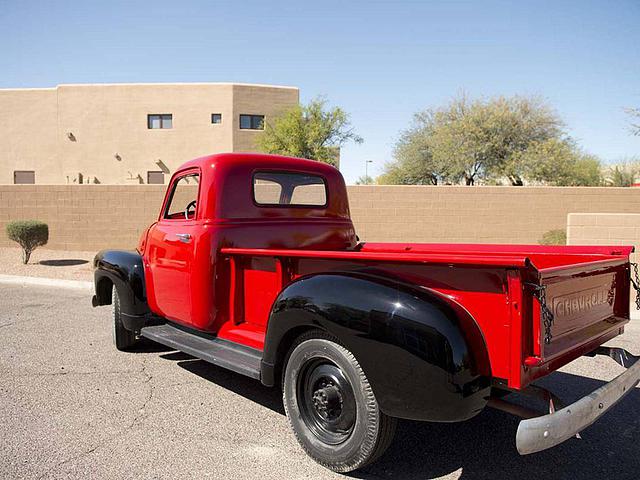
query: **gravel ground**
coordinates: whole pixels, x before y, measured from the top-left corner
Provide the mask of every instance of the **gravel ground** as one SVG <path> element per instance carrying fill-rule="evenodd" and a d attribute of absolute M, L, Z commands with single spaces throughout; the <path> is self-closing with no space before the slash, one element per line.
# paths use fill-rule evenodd
<path fill-rule="evenodd" d="M 32 254 L 29 262 L 26 266 L 21 262 L 21 248 L 0 248 L 0 263 L 2 267 L 0 273 L 11 275 L 42 277 L 71 280 L 93 281 L 92 261 L 96 252 L 80 251 L 69 251 L 53 250 L 38 248 Z"/>
<path fill-rule="evenodd" d="M 91 309 L 89 294 L 73 290 L 0 285 L 0 478 L 40 479 L 47 478 L 68 478 L 79 479 L 172 478 L 325 479 L 342 477 L 318 466 L 301 451 L 290 432 L 277 389 L 265 389 L 258 382 L 152 344 L 135 353 L 118 353 L 111 345 L 110 308 Z M 515 450 L 514 439 L 518 420 L 508 414 L 488 409 L 470 421 L 459 424 L 431 424 L 403 421 L 389 451 L 377 464 L 352 475 L 357 478 L 448 479 L 581 479 L 602 478 L 637 479 L 640 466 L 640 390 L 636 389 L 595 425 L 583 432 L 581 440 L 573 439 L 549 451 L 521 458 Z M 573 401 L 618 375 L 623 369 L 607 358 L 577 360 L 546 380 L 545 385 L 559 392 L 566 400 Z M 632 322 L 624 336 L 613 343 L 640 354 L 640 323 Z"/>

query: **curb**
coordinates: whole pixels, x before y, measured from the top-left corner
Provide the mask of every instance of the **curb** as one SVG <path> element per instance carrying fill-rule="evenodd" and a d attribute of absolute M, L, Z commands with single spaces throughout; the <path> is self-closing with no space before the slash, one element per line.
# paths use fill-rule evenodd
<path fill-rule="evenodd" d="M 47 278 L 43 277 L 18 276 L 12 275 L 6 275 L 0 274 L 0 284 L 8 284 L 26 286 L 40 286 L 60 288 L 66 288 L 82 290 L 93 290 L 94 287 L 93 282 Z"/>

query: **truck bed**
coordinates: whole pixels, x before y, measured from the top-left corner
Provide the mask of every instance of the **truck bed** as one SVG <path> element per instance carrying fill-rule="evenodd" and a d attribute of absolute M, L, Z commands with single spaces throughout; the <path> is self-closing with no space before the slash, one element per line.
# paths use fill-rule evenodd
<path fill-rule="evenodd" d="M 287 284 L 304 275 L 341 271 L 363 271 L 395 278 L 399 281 L 431 290 L 463 308 L 473 317 L 482 331 L 489 353 L 490 371 L 483 372 L 505 387 L 520 389 L 532 381 L 586 353 L 622 332 L 629 317 L 629 285 L 629 256 L 634 247 L 612 246 L 567 246 L 391 243 L 361 243 L 354 249 L 341 251 L 327 250 L 224 248 L 220 252 L 230 260 L 232 275 L 230 305 L 231 322 L 218 333 L 222 337 L 261 349 L 270 308 L 277 295 Z M 555 316 L 553 324 L 545 326 L 539 295 L 540 290 L 546 292 L 546 305 Z"/>

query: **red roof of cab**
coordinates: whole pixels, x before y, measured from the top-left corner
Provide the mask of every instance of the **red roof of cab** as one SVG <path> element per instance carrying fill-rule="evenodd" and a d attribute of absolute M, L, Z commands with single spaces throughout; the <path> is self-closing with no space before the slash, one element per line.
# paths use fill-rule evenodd
<path fill-rule="evenodd" d="M 186 170 L 197 168 L 201 171 L 200 192 L 201 207 L 205 218 L 221 220 L 227 219 L 324 217 L 349 219 L 349 212 L 346 188 L 343 177 L 335 167 L 318 161 L 259 153 L 224 153 L 200 157 L 185 163 L 175 172 L 174 176 Z M 253 200 L 253 174 L 258 171 L 275 171 L 280 171 L 318 175 L 324 178 L 327 186 L 327 204 L 325 208 L 312 207 L 306 208 L 281 206 L 273 207 L 257 206 Z"/>

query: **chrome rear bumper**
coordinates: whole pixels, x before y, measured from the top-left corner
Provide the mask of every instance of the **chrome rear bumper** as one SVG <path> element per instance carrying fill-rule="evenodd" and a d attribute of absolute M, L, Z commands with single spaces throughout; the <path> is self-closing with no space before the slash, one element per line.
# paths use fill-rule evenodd
<path fill-rule="evenodd" d="M 550 414 L 521 421 L 516 434 L 516 445 L 518 452 L 522 455 L 538 452 L 555 446 L 576 435 L 593 423 L 633 389 L 640 381 L 640 365 L 639 358 L 620 348 L 600 347 L 593 354 L 610 356 L 627 370 L 610 382 L 572 404 Z"/>

